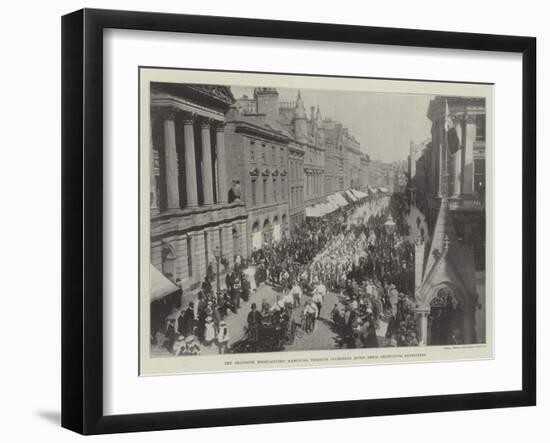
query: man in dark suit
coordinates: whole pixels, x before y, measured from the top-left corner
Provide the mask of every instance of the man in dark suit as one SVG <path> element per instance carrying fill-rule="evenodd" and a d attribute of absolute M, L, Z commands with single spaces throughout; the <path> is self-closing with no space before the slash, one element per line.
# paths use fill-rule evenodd
<path fill-rule="evenodd" d="M 208 277 L 209 276 L 205 276 L 203 283 L 202 281 L 201 289 L 204 295 L 207 296 L 211 294 L 212 292 L 212 286 L 211 282 Z"/>
<path fill-rule="evenodd" d="M 194 315 L 194 303 L 190 302 L 188 307 L 181 315 L 179 319 L 178 326 L 178 332 L 185 337 L 192 335 L 194 335 L 194 326 L 195 322 Z"/>
<path fill-rule="evenodd" d="M 235 278 L 235 274 L 232 270 L 227 273 L 225 281 L 226 283 L 226 287 L 228 292 L 232 292 L 231 291 Z"/>
<path fill-rule="evenodd" d="M 248 315 L 247 319 L 248 329 L 248 337 L 250 341 L 255 342 L 259 340 L 259 332 L 262 319 L 262 315 L 257 311 L 255 303 L 251 303 L 251 310 Z"/>

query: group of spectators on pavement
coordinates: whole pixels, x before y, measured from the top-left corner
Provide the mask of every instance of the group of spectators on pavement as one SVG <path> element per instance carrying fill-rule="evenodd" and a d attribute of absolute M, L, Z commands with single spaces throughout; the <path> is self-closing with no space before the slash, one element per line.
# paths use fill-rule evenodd
<path fill-rule="evenodd" d="M 271 313 L 284 310 L 292 316 L 299 312 L 301 318 L 310 318 L 309 327 L 315 329 L 315 321 L 319 316 L 327 290 L 338 293 L 341 301 L 332 308 L 331 317 L 334 327 L 342 337 L 342 345 L 348 347 L 374 347 L 379 345 L 376 332 L 382 319 L 387 323 L 384 346 L 409 346 L 418 344 L 413 296 L 414 256 L 413 246 L 404 239 L 408 228 L 405 219 L 407 202 L 401 194 L 394 194 L 390 197 L 372 199 L 353 209 L 354 213 L 362 212 L 362 223 L 350 223 L 353 213 L 335 213 L 321 219 L 307 219 L 303 225 L 294 228 L 290 236 L 284 235 L 280 241 L 252 251 L 250 259 L 237 256 L 233 267 L 226 262 L 225 289 L 217 291 L 212 288 L 216 277 L 213 265 L 209 264 L 205 278 L 195 302 L 191 300 L 185 310 L 176 310 L 167 320 L 165 347 L 174 352 L 176 342 L 192 337 L 205 347 L 216 343 L 221 353 L 228 351 L 229 333 L 224 317 L 240 310 L 241 300 L 247 301 L 256 288 L 267 283 L 280 292 L 275 302 L 270 305 L 263 300 L 259 308 L 254 302 L 246 319 L 253 338 L 257 336 L 258 327 L 263 317 Z M 384 224 L 391 213 L 396 225 L 395 232 L 387 232 Z"/>

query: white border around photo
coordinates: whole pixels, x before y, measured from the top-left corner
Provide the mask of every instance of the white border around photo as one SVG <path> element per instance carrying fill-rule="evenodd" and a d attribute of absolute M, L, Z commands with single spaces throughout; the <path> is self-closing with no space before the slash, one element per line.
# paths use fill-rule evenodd
<path fill-rule="evenodd" d="M 522 214 L 509 206 L 511 201 L 521 209 L 522 195 L 521 169 L 522 73 L 521 56 L 494 52 L 386 47 L 363 45 L 114 30 L 104 34 L 104 190 L 105 275 L 104 300 L 104 414 L 117 414 L 312 402 L 514 390 L 521 389 L 521 321 L 516 308 L 521 305 L 521 250 Z M 138 377 L 138 81 L 137 66 L 164 66 L 184 68 L 293 73 L 491 83 L 495 84 L 494 238 L 495 356 L 493 360 L 315 369 L 146 377 Z M 506 294 L 506 300 L 500 300 L 498 294 Z"/>

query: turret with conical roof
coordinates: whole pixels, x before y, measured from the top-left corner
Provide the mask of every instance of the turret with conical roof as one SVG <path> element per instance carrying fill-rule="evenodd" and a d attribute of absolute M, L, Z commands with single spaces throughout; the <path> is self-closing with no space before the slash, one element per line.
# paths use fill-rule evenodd
<path fill-rule="evenodd" d="M 298 91 L 296 103 L 293 120 L 295 136 L 298 141 L 307 141 L 307 117 L 303 101 L 301 95 L 301 91 Z"/>

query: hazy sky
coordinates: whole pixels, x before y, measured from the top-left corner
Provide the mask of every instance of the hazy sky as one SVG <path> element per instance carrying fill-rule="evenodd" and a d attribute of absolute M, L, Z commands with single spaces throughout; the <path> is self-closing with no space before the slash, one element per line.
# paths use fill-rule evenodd
<path fill-rule="evenodd" d="M 368 153 L 371 158 L 389 162 L 406 159 L 409 152 L 409 144 L 411 140 L 418 142 L 424 140 L 430 136 L 431 121 L 426 117 L 429 102 L 432 97 L 427 95 L 404 94 L 406 95 L 326 90 L 301 89 L 302 97 L 309 117 L 310 106 L 320 106 L 322 117 L 329 117 L 342 122 L 351 132 L 361 144 L 362 150 Z M 284 89 L 278 88 L 280 101 L 296 101 L 297 89 Z M 239 98 L 244 94 L 253 97 L 253 87 L 231 86 L 235 98 Z"/>

